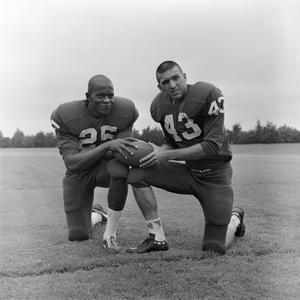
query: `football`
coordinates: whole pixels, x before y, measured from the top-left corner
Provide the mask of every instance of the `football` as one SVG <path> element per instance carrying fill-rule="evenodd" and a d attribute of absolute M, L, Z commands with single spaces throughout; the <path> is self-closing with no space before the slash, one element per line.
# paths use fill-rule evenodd
<path fill-rule="evenodd" d="M 139 163 L 140 159 L 152 152 L 154 150 L 153 146 L 146 142 L 142 140 L 136 140 L 131 143 L 136 146 L 138 147 L 136 148 L 131 148 L 130 146 L 130 151 L 134 154 L 132 155 L 131 156 L 128 152 L 128 156 L 126 153 L 127 158 L 124 157 L 121 153 L 117 152 L 114 153 L 115 158 L 119 160 L 121 162 L 129 166 L 134 167 L 139 167 Z"/>

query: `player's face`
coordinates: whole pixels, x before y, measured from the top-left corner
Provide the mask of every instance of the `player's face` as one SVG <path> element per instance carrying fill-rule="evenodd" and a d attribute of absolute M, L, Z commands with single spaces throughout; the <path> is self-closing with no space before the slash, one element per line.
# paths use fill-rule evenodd
<path fill-rule="evenodd" d="M 88 108 L 91 113 L 94 117 L 101 117 L 105 115 L 109 114 L 112 108 L 114 94 L 114 90 L 112 85 L 106 85 L 104 86 L 97 86 L 91 93 L 87 95 L 88 104 Z"/>
<path fill-rule="evenodd" d="M 158 88 L 173 100 L 179 100 L 183 98 L 187 91 L 186 75 L 176 66 L 173 67 L 173 68 L 163 73 L 158 73 Z"/>

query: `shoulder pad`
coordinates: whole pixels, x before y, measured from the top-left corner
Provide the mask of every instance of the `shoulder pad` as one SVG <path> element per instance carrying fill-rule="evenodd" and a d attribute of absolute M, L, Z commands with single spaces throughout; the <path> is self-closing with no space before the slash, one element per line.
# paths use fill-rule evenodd
<path fill-rule="evenodd" d="M 85 104 L 84 105 L 84 100 L 76 100 L 78 101 L 73 101 L 64 103 L 58 106 L 56 110 L 54 110 L 51 116 L 51 121 L 54 126 L 58 129 L 61 126 L 73 119 L 82 116 L 82 109 Z M 53 123 L 54 120 L 54 125 Z"/>
<path fill-rule="evenodd" d="M 114 97 L 114 106 L 112 114 L 112 118 L 119 124 L 118 128 L 123 129 L 127 127 L 132 125 L 138 117 L 139 115 L 138 111 L 135 105 L 132 100 L 126 98 L 120 97 Z"/>
<path fill-rule="evenodd" d="M 188 87 L 190 88 L 189 89 L 184 101 L 184 104 L 182 110 L 183 111 L 187 113 L 187 115 L 192 116 L 196 115 L 198 112 L 202 110 L 202 108 L 206 107 L 209 100 L 209 96 L 211 92 L 217 88 L 213 85 L 209 83 L 205 82 L 198 82 Z"/>
<path fill-rule="evenodd" d="M 169 108 L 171 105 L 170 101 L 164 94 L 160 92 L 154 99 L 152 102 L 150 109 L 151 115 L 154 121 L 159 122 L 163 119 L 165 114 L 168 113 L 169 109 Z"/>

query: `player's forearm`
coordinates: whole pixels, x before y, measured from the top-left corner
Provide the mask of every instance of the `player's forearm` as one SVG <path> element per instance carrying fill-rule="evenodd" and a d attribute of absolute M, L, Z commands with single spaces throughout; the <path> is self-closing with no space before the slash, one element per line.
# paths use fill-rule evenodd
<path fill-rule="evenodd" d="M 106 144 L 102 144 L 91 150 L 84 151 L 74 154 L 68 156 L 64 159 L 66 167 L 71 171 L 76 172 L 80 172 L 85 170 L 93 166 L 106 156 L 109 150 L 109 149 Z"/>
<path fill-rule="evenodd" d="M 173 150 L 175 148 L 169 144 L 165 143 L 161 146 L 161 149 L 165 151 L 169 150 Z"/>
<path fill-rule="evenodd" d="M 168 150 L 166 150 L 166 152 L 169 158 L 169 160 L 195 160 L 202 159 L 206 158 L 206 154 L 203 149 L 200 143 L 192 146 L 184 148 Z"/>

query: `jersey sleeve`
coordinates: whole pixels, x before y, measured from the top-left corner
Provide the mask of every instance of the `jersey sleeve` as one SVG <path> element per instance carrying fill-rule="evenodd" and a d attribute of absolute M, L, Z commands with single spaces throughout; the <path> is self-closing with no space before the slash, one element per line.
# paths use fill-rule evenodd
<path fill-rule="evenodd" d="M 156 122 L 160 123 L 164 116 L 162 112 L 165 109 L 167 109 L 166 105 L 164 101 L 165 100 L 163 94 L 161 93 L 159 93 L 154 99 L 151 104 L 150 108 L 150 112 L 152 119 Z"/>
<path fill-rule="evenodd" d="M 66 125 L 63 120 L 63 118 L 57 110 L 52 113 L 51 118 L 51 124 L 55 131 L 56 137 L 56 143 L 60 153 L 61 154 L 63 158 L 71 154 L 75 154 L 80 152 L 79 144 L 79 140 L 78 137 L 71 133 L 67 126 Z"/>
<path fill-rule="evenodd" d="M 226 131 L 225 133 L 224 120 L 224 98 L 220 90 L 214 87 L 209 94 L 207 98 L 207 103 L 206 110 L 204 118 L 203 127 L 203 140 L 201 143 L 204 151 L 208 157 L 216 155 L 220 153 L 222 146 L 224 142 Z"/>
<path fill-rule="evenodd" d="M 133 108 L 132 117 L 128 124 L 127 128 L 129 128 L 133 126 L 135 122 L 138 118 L 139 117 L 139 113 L 135 105 L 133 103 Z"/>

